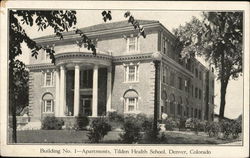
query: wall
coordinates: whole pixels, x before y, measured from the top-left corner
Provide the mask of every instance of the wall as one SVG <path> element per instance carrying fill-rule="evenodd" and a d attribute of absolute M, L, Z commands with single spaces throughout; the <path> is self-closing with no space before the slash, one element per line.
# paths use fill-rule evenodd
<path fill-rule="evenodd" d="M 112 73 L 113 75 L 113 79 L 112 104 L 112 108 L 116 110 L 120 113 L 123 113 L 124 111 L 123 95 L 127 90 L 132 89 L 138 92 L 139 96 L 138 103 L 139 111 L 148 115 L 152 115 L 153 113 L 154 107 L 153 109 L 154 101 L 154 88 L 155 70 L 154 66 L 152 62 L 140 62 L 139 67 L 139 82 L 133 83 L 125 83 L 124 80 L 124 68 L 123 64 L 116 64 L 114 68 Z"/>

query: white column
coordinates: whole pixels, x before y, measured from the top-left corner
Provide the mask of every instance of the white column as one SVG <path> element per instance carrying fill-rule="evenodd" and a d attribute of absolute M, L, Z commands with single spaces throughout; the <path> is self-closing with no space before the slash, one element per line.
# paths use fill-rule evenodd
<path fill-rule="evenodd" d="M 95 117 L 97 116 L 98 106 L 98 67 L 99 66 L 95 65 L 93 71 L 93 84 L 92 99 L 92 116 Z"/>
<path fill-rule="evenodd" d="M 56 96 L 54 97 L 56 97 L 55 112 L 55 116 L 58 117 L 60 116 L 60 80 L 59 71 L 57 68 L 55 72 L 56 84 Z"/>
<path fill-rule="evenodd" d="M 60 66 L 60 115 L 61 117 L 65 115 L 64 112 L 66 105 L 66 73 L 65 68 L 64 66 Z"/>
<path fill-rule="evenodd" d="M 80 87 L 80 69 L 79 65 L 75 65 L 75 72 L 74 87 L 74 116 L 78 116 L 79 112 L 79 102 L 80 90 L 79 85 Z"/>
<path fill-rule="evenodd" d="M 111 96 L 112 92 L 111 94 L 112 80 L 112 67 L 111 66 L 107 68 L 107 95 L 106 110 L 107 112 L 111 111 L 111 98 L 112 94 Z"/>

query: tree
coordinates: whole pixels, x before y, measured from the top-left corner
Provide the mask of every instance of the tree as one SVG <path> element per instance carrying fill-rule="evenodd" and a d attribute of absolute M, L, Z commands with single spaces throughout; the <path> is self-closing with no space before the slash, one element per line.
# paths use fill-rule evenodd
<path fill-rule="evenodd" d="M 53 10 L 49 11 L 35 10 L 9 10 L 9 16 L 10 21 L 9 24 L 9 105 L 10 111 L 12 115 L 12 124 L 13 128 L 12 135 L 12 139 L 15 144 L 16 140 L 16 117 L 17 109 L 19 109 L 18 111 L 27 105 L 28 99 L 28 71 L 24 63 L 15 58 L 23 53 L 21 46 L 22 43 L 26 43 L 29 49 L 31 49 L 32 56 L 36 58 L 40 49 L 46 50 L 44 51 L 50 55 L 51 63 L 55 63 L 54 51 L 53 48 L 47 47 L 43 47 L 39 45 L 27 35 L 25 31 L 22 26 L 25 24 L 31 27 L 34 25 L 38 26 L 38 31 L 43 31 L 49 27 L 53 29 L 56 36 L 63 40 L 63 32 L 67 31 L 71 28 L 74 28 L 77 22 L 76 15 L 76 11 L 70 10 Z M 81 39 L 78 43 L 79 47 L 83 45 L 94 53 L 92 54 L 96 56 L 96 49 L 94 44 L 91 39 L 86 36 L 80 29 L 76 29 L 75 33 L 80 35 Z M 128 18 L 128 23 L 131 23 L 134 28 L 139 30 L 139 34 L 145 38 L 144 28 L 141 26 L 137 20 L 135 20 L 131 13 L 128 10 L 124 15 L 125 18 Z M 105 10 L 101 13 L 105 22 L 108 20 L 112 20 L 111 11 L 105 11 Z"/>
<path fill-rule="evenodd" d="M 242 73 L 242 53 L 243 17 L 243 12 L 203 12 L 201 21 L 194 17 L 185 26 L 181 26 L 173 31 L 177 37 L 179 41 L 177 47 L 178 49 L 184 57 L 184 58 L 188 56 L 186 54 L 196 55 L 200 55 L 204 57 L 206 61 L 208 61 L 215 66 L 218 73 L 217 79 L 220 81 L 221 85 L 220 91 L 221 95 L 220 102 L 220 108 L 219 117 L 223 119 L 225 110 L 226 100 L 225 101 L 227 86 L 230 79 L 237 79 Z"/>

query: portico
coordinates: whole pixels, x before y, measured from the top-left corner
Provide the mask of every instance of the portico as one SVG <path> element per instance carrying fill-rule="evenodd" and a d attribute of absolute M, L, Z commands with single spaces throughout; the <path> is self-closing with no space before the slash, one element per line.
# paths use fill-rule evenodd
<path fill-rule="evenodd" d="M 100 55 L 94 56 L 88 53 L 81 53 L 77 52 L 75 53 L 68 53 L 60 54 L 56 55 L 56 72 L 55 77 L 56 85 L 55 114 L 56 117 L 74 116 L 85 116 L 83 115 L 95 117 L 103 113 L 111 110 L 111 93 L 112 69 L 110 59 L 108 55 Z M 92 56 L 91 60 L 87 59 Z"/>

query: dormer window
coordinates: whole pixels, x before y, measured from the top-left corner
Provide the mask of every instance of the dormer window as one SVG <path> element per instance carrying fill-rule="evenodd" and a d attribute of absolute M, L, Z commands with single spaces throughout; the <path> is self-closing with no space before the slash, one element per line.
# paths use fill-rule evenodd
<path fill-rule="evenodd" d="M 127 38 L 127 52 L 135 52 L 139 51 L 138 37 L 129 37 L 131 38 Z"/>

